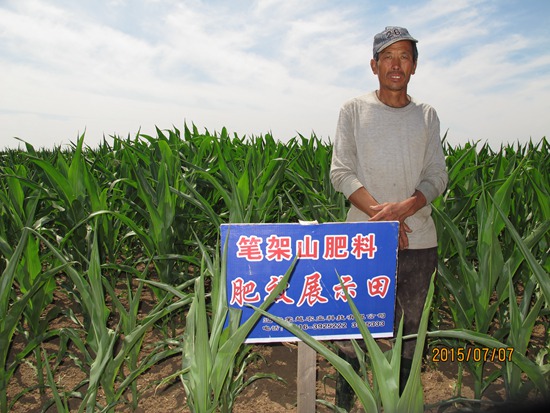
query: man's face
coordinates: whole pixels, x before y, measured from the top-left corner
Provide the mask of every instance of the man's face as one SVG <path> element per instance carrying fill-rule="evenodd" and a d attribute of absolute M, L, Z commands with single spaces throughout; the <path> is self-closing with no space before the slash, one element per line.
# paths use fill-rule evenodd
<path fill-rule="evenodd" d="M 385 89 L 393 91 L 400 91 L 406 88 L 411 76 L 415 73 L 416 63 L 413 59 L 413 47 L 411 42 L 407 40 L 403 40 L 395 43 L 387 47 L 380 52 L 378 61 L 371 59 L 371 67 L 374 74 L 378 76 L 381 89 Z"/>

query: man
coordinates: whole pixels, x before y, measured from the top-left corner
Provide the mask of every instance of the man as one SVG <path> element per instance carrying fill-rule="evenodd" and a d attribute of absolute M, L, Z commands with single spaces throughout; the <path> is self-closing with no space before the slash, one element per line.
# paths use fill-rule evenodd
<path fill-rule="evenodd" d="M 435 225 L 432 219 L 430 203 L 445 190 L 448 179 L 440 135 L 440 124 L 436 112 L 431 106 L 417 102 L 407 94 L 408 82 L 417 69 L 417 42 L 405 28 L 391 26 L 374 36 L 373 57 L 370 63 L 372 71 L 378 78 L 379 86 L 377 90 L 346 102 L 341 109 L 334 141 L 331 171 L 331 180 L 335 189 L 344 193 L 351 203 L 346 221 L 399 221 L 396 326 L 404 309 L 404 334 L 413 334 L 417 332 L 431 276 L 437 265 L 437 242 Z M 414 351 L 414 341 L 408 340 L 403 343 L 402 376 L 403 381 L 408 375 Z"/>

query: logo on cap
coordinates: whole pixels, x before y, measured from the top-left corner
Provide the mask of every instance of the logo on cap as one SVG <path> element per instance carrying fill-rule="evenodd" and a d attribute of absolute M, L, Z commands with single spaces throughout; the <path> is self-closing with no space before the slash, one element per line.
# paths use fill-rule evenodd
<path fill-rule="evenodd" d="M 394 29 L 386 31 L 386 38 L 389 39 L 393 38 L 395 36 L 399 36 L 401 35 L 401 31 L 399 29 L 395 28 Z"/>

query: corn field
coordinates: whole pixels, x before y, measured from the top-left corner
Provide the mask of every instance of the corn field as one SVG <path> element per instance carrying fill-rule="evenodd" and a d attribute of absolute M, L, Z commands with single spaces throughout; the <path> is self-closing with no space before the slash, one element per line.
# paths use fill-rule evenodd
<path fill-rule="evenodd" d="M 22 400 L 30 390 L 48 394 L 44 411 L 112 412 L 123 406 L 136 409 L 141 394 L 137 385 L 139 377 L 164 360 L 177 357 L 182 369 L 162 380 L 178 380 L 190 412 L 231 412 L 235 400 L 251 380 L 245 375 L 253 350 L 243 342 L 254 320 L 239 326 L 238 315 L 228 309 L 225 294 L 225 259 L 220 252 L 219 228 L 222 223 L 278 223 L 302 220 L 324 222 L 345 221 L 348 205 L 342 194 L 335 192 L 329 180 L 331 145 L 312 135 L 309 139 L 300 135 L 283 144 L 271 136 L 241 137 L 227 133 L 200 133 L 194 125 L 183 130 L 157 130 L 157 136 L 115 137 L 93 149 L 86 146 L 83 135 L 67 148 L 37 149 L 22 141 L 23 149 L 0 151 L 0 412 L 23 411 Z M 520 403 L 529 398 L 550 399 L 550 147 L 545 137 L 539 143 L 501 147 L 497 152 L 485 145 L 444 146 L 450 179 L 447 191 L 433 203 L 439 241 L 439 265 L 426 306 L 418 342 L 462 353 L 473 347 L 514 350 L 491 370 L 487 361 L 467 357 L 460 365 L 454 402 L 474 408 L 498 378 L 504 381 L 507 401 Z M 366 411 L 423 411 L 420 383 L 421 348 L 415 356 L 409 388 L 400 397 L 395 388 L 400 357 L 381 354 L 365 327 L 362 333 L 368 346 L 367 354 L 356 345 L 357 353 L 369 366 L 355 372 L 324 343 L 316 342 L 298 329 L 296 334 L 319 352 L 349 381 Z M 23 363 L 30 363 L 36 371 L 36 387 L 8 396 L 11 381 Z M 68 359 L 77 364 L 86 378 L 73 388 L 63 388 L 55 378 Z M 475 399 L 464 400 L 460 387 L 464 371 L 475 380 Z M 283 283 L 257 311 L 257 317 L 268 316 L 268 304 L 282 292 Z M 156 343 L 145 343 L 145 336 L 155 330 Z M 365 378 L 368 369 L 375 370 L 375 383 Z M 406 338 L 397 335 L 396 349 Z"/>

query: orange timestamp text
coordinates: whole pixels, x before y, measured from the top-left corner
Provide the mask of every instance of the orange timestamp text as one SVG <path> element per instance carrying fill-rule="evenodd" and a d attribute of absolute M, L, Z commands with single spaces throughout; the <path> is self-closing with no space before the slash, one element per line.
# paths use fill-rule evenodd
<path fill-rule="evenodd" d="M 502 347 L 498 348 L 484 347 L 477 347 L 468 346 L 457 348 L 449 347 L 433 347 L 431 360 L 436 363 L 443 362 L 467 362 L 471 361 L 478 362 L 500 362 L 511 361 L 514 350 L 514 347 Z"/>

